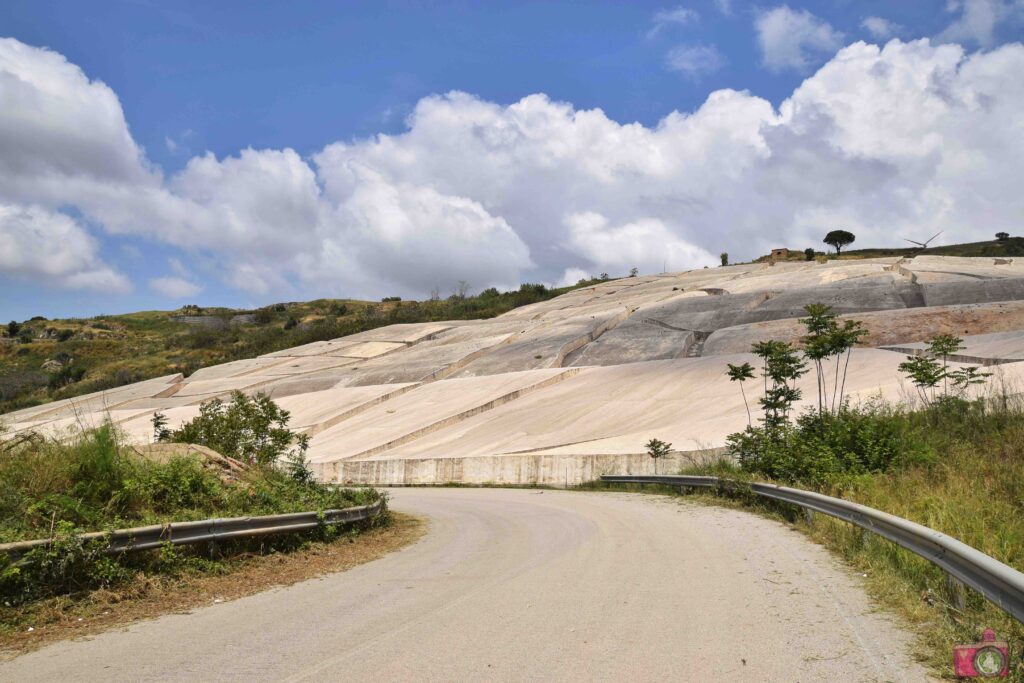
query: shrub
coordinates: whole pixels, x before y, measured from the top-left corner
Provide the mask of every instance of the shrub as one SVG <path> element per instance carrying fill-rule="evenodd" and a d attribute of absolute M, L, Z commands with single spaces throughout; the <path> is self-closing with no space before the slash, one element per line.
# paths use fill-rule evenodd
<path fill-rule="evenodd" d="M 815 256 L 816 254 L 814 249 L 809 247 L 804 250 L 805 261 L 811 262 L 815 260 Z"/>
<path fill-rule="evenodd" d="M 51 391 L 81 381 L 84 377 L 86 373 L 85 367 L 69 365 L 63 365 L 61 369 L 50 374 L 47 385 Z"/>
<path fill-rule="evenodd" d="M 800 416 L 794 425 L 783 425 L 775 435 L 761 428 L 749 428 L 743 432 L 730 435 L 728 442 L 730 450 L 737 456 L 743 469 L 779 481 L 799 484 L 821 489 L 840 487 L 857 476 L 886 471 L 898 464 L 928 461 L 930 452 L 902 413 L 882 403 L 870 403 L 860 407 L 845 406 L 836 413 L 811 411 Z"/>
<path fill-rule="evenodd" d="M 200 415 L 170 433 L 166 439 L 171 442 L 192 443 L 206 446 L 224 455 L 249 463 L 259 465 L 272 465 L 287 457 L 293 457 L 296 449 L 303 453 L 308 445 L 305 439 L 297 439 L 295 449 L 291 448 L 296 436 L 287 427 L 290 416 L 288 412 L 279 408 L 270 398 L 261 393 L 251 398 L 237 391 L 232 394 L 231 403 L 225 404 L 220 398 L 201 404 Z"/>

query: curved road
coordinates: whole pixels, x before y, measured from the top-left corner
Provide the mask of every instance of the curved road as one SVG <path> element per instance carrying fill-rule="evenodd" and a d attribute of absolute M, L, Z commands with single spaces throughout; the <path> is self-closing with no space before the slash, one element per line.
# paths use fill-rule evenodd
<path fill-rule="evenodd" d="M 171 615 L 85 640 L 56 644 L 0 665 L 0 681 L 109 681 L 113 680 L 324 681 L 359 680 L 455 681 L 605 680 L 918 681 L 927 677 L 906 655 L 907 636 L 871 608 L 853 576 L 819 547 L 783 525 L 746 513 L 697 505 L 677 499 L 630 494 L 488 489 L 401 489 L 393 492 L 393 508 L 430 518 L 430 533 L 411 547 L 349 571 L 178 615 Z"/>

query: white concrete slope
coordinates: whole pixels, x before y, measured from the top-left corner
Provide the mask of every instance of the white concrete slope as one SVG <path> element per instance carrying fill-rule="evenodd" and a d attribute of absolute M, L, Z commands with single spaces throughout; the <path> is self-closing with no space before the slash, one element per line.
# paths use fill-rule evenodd
<path fill-rule="evenodd" d="M 924 681 L 927 675 L 907 655 L 907 635 L 870 606 L 854 575 L 816 545 L 781 524 L 743 512 L 687 504 L 676 499 L 628 494 L 482 489 L 405 489 L 394 492 L 393 507 L 429 518 L 430 532 L 412 547 L 350 571 L 177 615 L 171 615 L 85 640 L 59 643 L 0 665 L 0 681 L 610 681 Z"/>
<path fill-rule="evenodd" d="M 807 303 L 825 303 L 844 316 L 864 321 L 870 334 L 851 359 L 846 389 L 857 401 L 876 395 L 896 401 L 914 393 L 896 369 L 908 353 L 920 353 L 922 342 L 941 332 L 967 336 L 968 348 L 954 360 L 997 367 L 1001 382 L 1020 384 L 1024 358 L 1024 259 L 922 257 L 742 265 L 604 282 L 488 320 L 394 325 L 201 370 L 187 378 L 175 375 L 4 415 L 9 438 L 30 429 L 58 435 L 112 420 L 135 442 L 150 441 L 152 413 L 163 411 L 172 427 L 195 417 L 202 403 L 237 391 L 267 393 L 293 414 L 293 426 L 312 437 L 310 458 L 321 478 L 344 483 L 391 484 L 466 482 L 573 484 L 605 473 L 638 473 L 652 470 L 643 446 L 652 436 L 672 443 L 675 451 L 664 466 L 673 468 L 696 453 L 712 453 L 748 421 L 739 387 L 725 378 L 726 363 L 755 362 L 748 352 L 752 343 L 766 338 L 798 342 L 803 332 L 799 320 Z M 756 381 L 747 383 L 750 404 L 756 407 Z M 815 394 L 814 380 L 803 382 L 806 397 Z"/>

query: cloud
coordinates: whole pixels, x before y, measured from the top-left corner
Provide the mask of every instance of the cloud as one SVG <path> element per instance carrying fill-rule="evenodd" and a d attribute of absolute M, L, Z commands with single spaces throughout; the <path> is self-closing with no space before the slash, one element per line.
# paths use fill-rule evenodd
<path fill-rule="evenodd" d="M 882 41 L 886 40 L 903 32 L 903 27 L 884 18 L 875 16 L 871 16 L 864 19 L 861 23 L 861 27 L 868 31 L 874 39 Z"/>
<path fill-rule="evenodd" d="M 720 13 L 727 16 L 731 16 L 733 12 L 732 4 L 731 0 L 715 0 L 715 4 Z"/>
<path fill-rule="evenodd" d="M 1019 0 L 948 0 L 947 11 L 961 14 L 935 38 L 940 42 L 966 43 L 987 47 L 993 45 L 995 30 L 1000 23 L 1010 18 L 1019 18 L 1024 12 L 1024 3 Z"/>
<path fill-rule="evenodd" d="M 201 292 L 203 287 L 178 277 L 161 277 L 149 279 L 149 286 L 154 290 L 167 297 L 176 299 L 192 297 Z"/>
<path fill-rule="evenodd" d="M 666 268 L 670 270 L 687 270 L 712 263 L 714 259 L 710 253 L 680 238 L 662 220 L 655 218 L 643 218 L 618 226 L 612 226 L 606 217 L 593 211 L 568 215 L 564 221 L 569 228 L 569 241 L 574 250 L 587 257 L 595 265 L 615 272 L 624 273 L 634 267 L 645 273 L 662 272 Z"/>
<path fill-rule="evenodd" d="M 106 293 L 126 293 L 132 289 L 126 278 L 103 263 L 98 255 L 98 245 L 85 229 L 69 216 L 36 206 L 22 206 L 0 203 L 0 266 L 0 275 L 34 282 L 44 286 L 94 290 Z"/>
<path fill-rule="evenodd" d="M 690 78 L 696 78 L 702 75 L 716 71 L 726 65 L 726 60 L 714 45 L 681 45 L 670 50 L 666 56 L 666 66 L 669 70 L 681 73 Z"/>
<path fill-rule="evenodd" d="M 655 13 L 652 18 L 653 24 L 652 28 L 648 31 L 647 36 L 650 39 L 655 37 L 664 29 L 674 24 L 683 26 L 695 23 L 699 20 L 699 13 L 692 9 L 680 6 L 674 8 L 661 10 Z"/>
<path fill-rule="evenodd" d="M 0 250 L 0 273 L 33 281 L 127 288 L 127 280 L 104 264 L 84 225 L 138 241 L 172 245 L 192 259 L 217 263 L 224 282 L 261 300 L 337 295 L 415 297 L 466 279 L 474 289 L 512 287 L 523 281 L 558 283 L 582 273 L 622 273 L 635 266 L 646 272 L 713 265 L 722 250 L 743 261 L 775 246 L 818 246 L 825 231 L 843 225 L 858 235 L 858 244 L 894 244 L 899 238 L 939 232 L 952 241 L 977 241 L 1001 230 L 1017 232 L 1024 205 L 1019 186 L 1024 127 L 1024 46 L 1016 44 L 969 54 L 956 45 L 893 39 L 883 47 L 858 42 L 841 49 L 777 107 L 749 92 L 716 90 L 693 112 L 669 112 L 655 126 L 616 122 L 599 109 L 580 109 L 538 93 L 503 105 L 459 91 L 429 96 L 415 104 L 402 133 L 331 143 L 307 158 L 290 149 L 244 149 L 229 156 L 194 155 L 180 172 L 166 176 L 149 162 L 132 139 L 115 95 L 55 53 L 4 40 L 0 47 L 0 142 L 13 141 L 12 155 L 0 155 L 0 204 L 15 214 L 36 213 L 2 228 L 15 249 Z M 171 265 L 172 276 L 191 285 L 195 278 Z M 55 252 L 44 260 L 35 256 L 42 247 Z"/>
<path fill-rule="evenodd" d="M 796 11 L 785 5 L 757 14 L 755 25 L 763 65 L 771 71 L 781 71 L 789 69 L 805 71 L 813 64 L 817 57 L 834 52 L 842 45 L 842 34 L 825 21 L 805 10 Z"/>

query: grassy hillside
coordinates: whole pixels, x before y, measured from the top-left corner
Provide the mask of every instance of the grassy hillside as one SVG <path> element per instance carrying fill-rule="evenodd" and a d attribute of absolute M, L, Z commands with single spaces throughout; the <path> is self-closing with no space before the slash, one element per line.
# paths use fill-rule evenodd
<path fill-rule="evenodd" d="M 390 297 L 379 303 L 363 301 L 330 299 L 276 304 L 252 311 L 189 306 L 173 311 L 148 311 L 119 315 L 102 315 L 89 318 L 49 320 L 43 317 L 5 326 L 0 341 L 0 413 L 178 372 L 188 375 L 203 367 L 262 354 L 315 341 L 330 339 L 391 324 L 494 317 L 520 306 L 542 301 L 600 280 L 582 280 L 574 286 L 555 289 L 528 283 L 516 290 L 502 293 L 490 288 L 476 296 L 453 296 L 444 300 L 402 301 Z"/>

